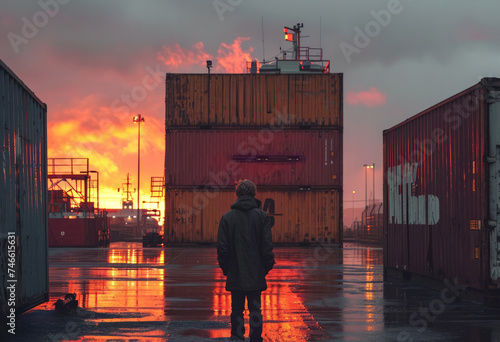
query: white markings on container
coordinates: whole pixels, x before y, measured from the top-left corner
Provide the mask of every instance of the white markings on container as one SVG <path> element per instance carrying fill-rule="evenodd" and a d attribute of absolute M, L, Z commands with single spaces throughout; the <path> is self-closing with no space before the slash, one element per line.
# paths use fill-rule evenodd
<path fill-rule="evenodd" d="M 412 184 L 415 184 L 417 172 L 419 164 L 415 163 L 410 164 L 408 163 L 403 166 L 399 165 L 388 169 L 387 172 L 389 192 L 388 200 L 389 204 L 389 223 L 395 224 L 434 225 L 438 223 L 440 218 L 439 199 L 433 194 L 414 196 L 412 193 Z"/>

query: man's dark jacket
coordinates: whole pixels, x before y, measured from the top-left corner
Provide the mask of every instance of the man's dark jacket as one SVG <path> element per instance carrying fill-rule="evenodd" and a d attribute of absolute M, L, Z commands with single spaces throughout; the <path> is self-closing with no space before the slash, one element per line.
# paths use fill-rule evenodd
<path fill-rule="evenodd" d="M 262 291 L 268 288 L 265 277 L 272 268 L 275 262 L 274 258 L 271 231 L 271 222 L 266 212 L 260 209 L 261 202 L 251 196 L 242 196 L 231 206 L 231 210 L 223 215 L 219 224 L 217 247 L 219 265 L 226 277 L 226 291 Z"/>

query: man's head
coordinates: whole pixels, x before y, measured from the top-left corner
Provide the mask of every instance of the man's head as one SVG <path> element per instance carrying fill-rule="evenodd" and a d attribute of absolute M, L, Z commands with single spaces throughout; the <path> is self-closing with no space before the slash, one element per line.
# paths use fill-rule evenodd
<path fill-rule="evenodd" d="M 247 179 L 246 179 L 239 182 L 236 191 L 237 196 L 239 197 L 246 196 L 250 196 L 255 197 L 256 193 L 256 185 L 251 181 Z"/>

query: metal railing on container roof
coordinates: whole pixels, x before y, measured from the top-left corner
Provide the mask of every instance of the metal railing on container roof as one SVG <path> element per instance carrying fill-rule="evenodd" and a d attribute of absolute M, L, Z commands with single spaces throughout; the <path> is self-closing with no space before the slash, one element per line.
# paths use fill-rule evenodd
<path fill-rule="evenodd" d="M 89 169 L 89 158 L 48 158 L 48 175 L 62 174 L 73 175 L 80 175 L 83 171 L 88 173 Z"/>

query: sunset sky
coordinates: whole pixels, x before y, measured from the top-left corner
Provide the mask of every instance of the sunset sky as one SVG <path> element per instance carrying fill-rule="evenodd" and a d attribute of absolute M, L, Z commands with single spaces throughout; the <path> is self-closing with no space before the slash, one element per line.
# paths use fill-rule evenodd
<path fill-rule="evenodd" d="M 101 207 L 119 207 L 121 195 L 117 191 L 130 172 L 135 187 L 137 176 L 137 126 L 132 123 L 133 114 L 141 113 L 147 121 L 141 126 L 141 200 L 148 200 L 150 177 L 163 175 L 164 149 L 164 78 L 166 72 L 206 72 L 205 60 L 214 60 L 214 72 L 228 73 L 244 72 L 245 60 L 263 59 L 262 22 L 264 18 L 265 58 L 270 60 L 279 53 L 279 48 L 290 48 L 290 43 L 284 40 L 282 27 L 304 22 L 303 46 L 323 47 L 325 58 L 332 60 L 332 72 L 344 72 L 344 207 L 351 207 L 353 189 L 359 208 L 364 204 L 364 164 L 376 163 L 376 198 L 382 199 L 382 131 L 489 76 L 499 76 L 500 58 L 500 1 L 422 1 L 400 0 L 378 1 L 214 0 L 144 0 L 44 0 L 34 1 L 0 0 L 0 57 L 48 106 L 48 131 L 49 157 L 69 157 L 90 158 L 91 169 L 101 172 Z M 371 174 L 367 188 L 371 197 Z"/>

